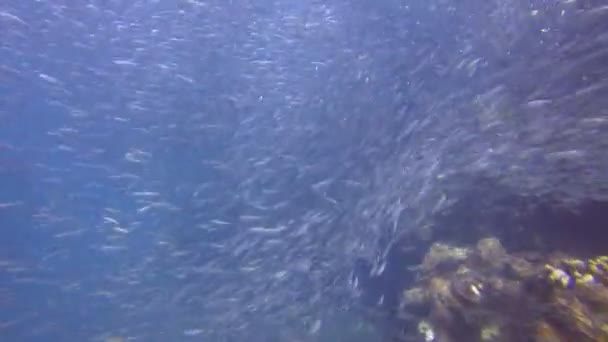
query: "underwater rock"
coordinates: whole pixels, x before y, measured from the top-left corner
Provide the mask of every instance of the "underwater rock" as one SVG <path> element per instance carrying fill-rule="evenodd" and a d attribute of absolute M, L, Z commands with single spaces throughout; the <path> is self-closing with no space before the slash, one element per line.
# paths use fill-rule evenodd
<path fill-rule="evenodd" d="M 544 321 L 537 322 L 535 333 L 534 331 L 534 340 L 537 342 L 557 342 L 566 341 L 562 339 L 562 338 L 552 325 Z"/>
<path fill-rule="evenodd" d="M 506 255 L 506 252 L 499 240 L 496 238 L 485 238 L 480 240 L 477 244 L 476 250 L 477 254 L 482 262 L 489 265 L 493 267 L 498 267 L 504 264 Z"/>
<path fill-rule="evenodd" d="M 430 336 L 439 341 L 608 341 L 608 258 L 604 256 L 582 259 L 559 253 L 524 252 L 509 254 L 497 238 L 490 237 L 479 240 L 475 249 L 459 248 L 440 243 L 433 244 L 425 256 L 414 285 L 402 292 L 400 310 L 415 313 L 420 317 L 403 322 L 407 331 L 414 331 L 425 340 Z"/>
<path fill-rule="evenodd" d="M 457 262 L 467 259 L 470 253 L 469 249 L 463 248 L 455 247 L 440 243 L 433 243 L 426 255 L 422 263 L 422 270 L 429 271 L 436 269 L 437 267 L 448 268 L 451 266 L 457 266 Z"/>
<path fill-rule="evenodd" d="M 500 336 L 500 330 L 499 326 L 491 324 L 483 327 L 480 332 L 480 340 L 483 341 L 496 341 Z"/>
<path fill-rule="evenodd" d="M 426 321 L 420 321 L 418 325 L 418 331 L 423 337 L 425 342 L 430 342 L 435 340 L 435 334 L 433 329 L 431 325 Z"/>
<path fill-rule="evenodd" d="M 412 306 L 419 305 L 423 303 L 427 300 L 427 293 L 424 289 L 420 288 L 412 288 L 404 291 L 402 297 L 402 305 Z"/>
<path fill-rule="evenodd" d="M 533 265 L 529 262 L 522 258 L 511 256 L 508 261 L 506 265 L 506 271 L 510 277 L 515 278 L 525 278 L 529 277 L 533 275 L 535 271 Z"/>

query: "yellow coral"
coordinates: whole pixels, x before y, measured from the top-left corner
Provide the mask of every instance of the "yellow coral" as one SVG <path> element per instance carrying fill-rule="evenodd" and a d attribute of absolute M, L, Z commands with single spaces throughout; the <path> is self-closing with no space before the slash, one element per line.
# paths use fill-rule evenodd
<path fill-rule="evenodd" d="M 595 281 L 593 275 L 589 274 L 584 274 L 577 277 L 576 278 L 576 284 L 579 285 L 587 284 L 592 283 Z"/>
<path fill-rule="evenodd" d="M 545 268 L 545 269 L 549 271 L 549 275 L 548 276 L 549 280 L 550 280 L 560 285 L 565 288 L 569 286 L 571 282 L 571 277 L 564 271 L 558 268 L 556 268 L 546 263 Z"/>
<path fill-rule="evenodd" d="M 589 260 L 589 266 L 588 264 L 589 270 L 590 272 L 595 274 L 600 272 L 600 270 L 596 262 L 592 259 L 593 260 Z"/>
<path fill-rule="evenodd" d="M 599 256 L 595 258 L 598 262 L 604 264 L 608 264 L 608 256 L 602 255 L 603 256 Z"/>
<path fill-rule="evenodd" d="M 584 261 L 577 259 L 572 258 L 568 258 L 563 261 L 563 263 L 575 269 L 585 269 L 586 265 Z"/>
<path fill-rule="evenodd" d="M 589 267 L 590 269 L 592 268 L 596 270 L 594 271 L 604 271 L 608 270 L 608 256 L 598 256 L 598 257 L 588 260 Z"/>

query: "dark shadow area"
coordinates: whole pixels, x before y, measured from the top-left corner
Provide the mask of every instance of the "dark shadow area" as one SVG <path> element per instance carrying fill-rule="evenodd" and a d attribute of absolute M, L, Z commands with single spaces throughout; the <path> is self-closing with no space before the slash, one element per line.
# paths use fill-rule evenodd
<path fill-rule="evenodd" d="M 430 219 L 433 224 L 433 240 L 464 246 L 474 244 L 481 238 L 492 236 L 498 238 L 507 250 L 514 252 L 530 250 L 541 252 L 559 252 L 584 257 L 608 253 L 608 237 L 605 233 L 605 226 L 608 221 L 608 202 L 597 201 L 592 199 L 569 207 L 555 201 L 555 196 L 549 193 L 543 196 L 521 195 L 487 178 L 476 180 L 470 184 L 478 184 L 465 194 L 452 206 L 445 209 Z M 414 243 L 406 238 L 401 243 L 410 244 Z"/>
<path fill-rule="evenodd" d="M 531 231 L 536 231 L 547 249 L 575 255 L 583 258 L 587 258 L 608 253 L 608 234 L 606 234 L 606 224 L 608 220 L 608 202 L 603 202 L 591 200 L 575 208 L 567 209 L 548 206 L 542 206 L 525 219 L 524 225 Z"/>

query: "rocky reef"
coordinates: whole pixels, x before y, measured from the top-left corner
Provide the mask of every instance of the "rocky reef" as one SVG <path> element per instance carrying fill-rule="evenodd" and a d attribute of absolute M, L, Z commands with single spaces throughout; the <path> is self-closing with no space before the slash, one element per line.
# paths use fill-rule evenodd
<path fill-rule="evenodd" d="M 600 255 L 588 258 L 583 258 L 558 252 L 521 251 L 513 252 L 506 249 L 497 237 L 484 237 L 473 246 L 456 246 L 434 241 L 416 272 L 414 283 L 402 290 L 397 311 L 399 330 L 394 339 L 400 341 L 608 341 L 608 256 Z"/>

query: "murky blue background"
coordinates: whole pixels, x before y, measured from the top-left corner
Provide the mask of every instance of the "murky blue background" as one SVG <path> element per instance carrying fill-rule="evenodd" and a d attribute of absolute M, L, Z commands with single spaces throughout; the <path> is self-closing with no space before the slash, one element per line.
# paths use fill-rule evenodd
<path fill-rule="evenodd" d="M 370 318 L 350 275 L 357 259 L 381 266 L 392 243 L 406 232 L 424 226 L 425 220 L 478 190 L 489 204 L 500 196 L 492 188 L 547 197 L 568 207 L 584 199 L 606 200 L 606 96 L 607 12 L 601 3 L 590 1 L 251 1 L 153 0 L 25 1 L 6 0 L 0 7 L 0 340 L 7 341 L 127 341 L 381 341 L 390 319 Z"/>

